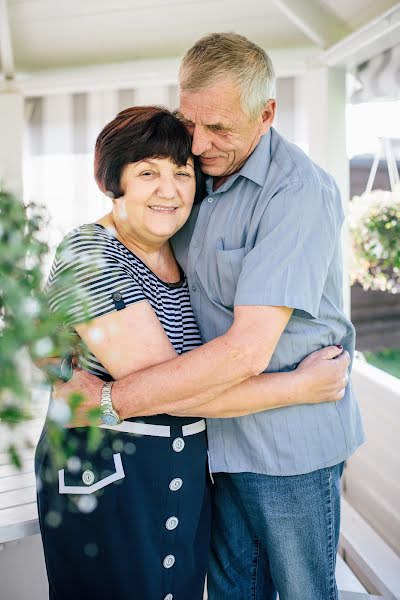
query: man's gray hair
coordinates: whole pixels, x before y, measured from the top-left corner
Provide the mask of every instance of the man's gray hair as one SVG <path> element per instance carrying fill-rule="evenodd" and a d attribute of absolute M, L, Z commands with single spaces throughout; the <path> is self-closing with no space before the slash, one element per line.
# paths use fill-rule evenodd
<path fill-rule="evenodd" d="M 240 99 L 243 110 L 251 120 L 255 119 L 259 116 L 268 100 L 275 98 L 275 76 L 272 62 L 264 50 L 243 36 L 235 33 L 211 33 L 198 40 L 185 54 L 181 63 L 179 74 L 181 91 L 198 92 L 218 80 L 228 77 L 239 87 Z"/>

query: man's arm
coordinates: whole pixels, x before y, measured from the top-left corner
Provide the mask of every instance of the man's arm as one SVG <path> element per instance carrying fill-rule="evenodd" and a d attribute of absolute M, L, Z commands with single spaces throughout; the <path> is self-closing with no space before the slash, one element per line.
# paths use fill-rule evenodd
<path fill-rule="evenodd" d="M 266 369 L 281 335 L 292 313 L 291 308 L 268 306 L 235 306 L 234 321 L 227 333 L 188 353 L 122 377 L 113 385 L 113 404 L 123 419 L 133 416 L 157 414 L 174 410 L 181 411 L 212 400 L 228 389 L 255 375 L 259 374 Z M 75 374 L 71 381 L 58 388 L 57 396 L 67 397 L 72 392 L 82 393 L 87 399 L 81 406 L 78 417 L 82 417 L 86 411 L 99 406 L 100 390 L 103 382 L 82 371 Z"/>
<path fill-rule="evenodd" d="M 195 416 L 211 418 L 225 418 L 242 416 L 276 408 L 300 404 L 314 404 L 324 402 L 335 402 L 343 399 L 348 379 L 348 369 L 350 362 L 349 354 L 338 346 L 330 346 L 317 351 L 306 357 L 294 371 L 282 373 L 269 373 L 250 378 L 238 385 L 227 390 L 213 400 L 200 405 L 189 408 L 182 412 L 172 411 L 175 416 Z"/>
<path fill-rule="evenodd" d="M 227 333 L 190 352 L 141 372 L 131 374 L 113 385 L 113 402 L 122 419 L 132 416 L 164 413 L 173 406 L 175 410 L 183 410 L 214 399 L 226 390 L 255 375 L 262 373 L 267 367 L 281 335 L 292 313 L 291 309 L 284 307 L 253 307 L 241 306 L 235 308 L 234 322 Z"/>
<path fill-rule="evenodd" d="M 321 188 L 316 180 L 292 184 L 271 200 L 259 225 L 255 247 L 244 258 L 236 293 L 233 325 L 225 334 L 190 352 L 171 360 L 159 358 L 153 362 L 167 361 L 125 376 L 115 383 L 113 390 L 113 401 L 122 418 L 175 411 L 183 411 L 212 400 L 227 390 L 266 369 L 280 337 L 288 322 L 294 306 L 310 318 L 316 318 L 329 265 L 339 236 L 341 220 L 332 202 L 330 191 Z M 82 373 L 62 388 L 63 396 L 77 390 L 89 398 L 82 408 L 86 410 L 98 405 L 102 382 Z M 305 256 L 313 256 L 314 260 L 304 260 Z"/>
<path fill-rule="evenodd" d="M 135 415 L 185 410 L 214 399 L 229 389 L 266 369 L 278 342 L 295 307 L 304 320 L 304 337 L 309 329 L 308 321 L 318 319 L 320 304 L 333 255 L 339 240 L 343 215 L 335 187 L 324 187 L 312 171 L 306 181 L 298 180 L 289 184 L 270 199 L 258 223 L 254 247 L 244 256 L 234 298 L 234 322 L 226 334 L 183 356 L 148 370 L 143 376 L 150 375 L 148 388 L 141 378 L 142 374 L 130 376 L 115 385 L 115 401 L 124 416 L 131 414 L 128 405 L 132 406 L 131 392 L 140 405 Z M 292 363 L 295 355 L 287 357 Z M 159 379 L 156 374 L 165 374 Z M 143 390 L 143 400 L 139 397 Z"/>

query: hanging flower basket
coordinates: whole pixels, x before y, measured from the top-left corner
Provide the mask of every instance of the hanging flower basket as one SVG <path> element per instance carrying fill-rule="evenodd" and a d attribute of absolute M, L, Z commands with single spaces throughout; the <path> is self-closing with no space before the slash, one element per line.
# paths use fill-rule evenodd
<path fill-rule="evenodd" d="M 364 193 L 360 196 L 354 196 L 350 204 L 349 215 L 349 226 L 352 243 L 352 251 L 350 261 L 350 271 L 351 283 L 359 282 L 366 289 L 385 291 L 393 293 L 400 293 L 400 187 L 396 186 L 392 191 L 375 190 Z"/>

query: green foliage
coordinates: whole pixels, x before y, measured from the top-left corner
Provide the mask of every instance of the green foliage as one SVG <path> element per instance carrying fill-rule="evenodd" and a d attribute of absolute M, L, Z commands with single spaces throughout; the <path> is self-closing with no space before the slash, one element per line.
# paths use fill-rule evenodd
<path fill-rule="evenodd" d="M 353 250 L 351 269 L 352 283 L 357 281 L 363 285 L 364 289 L 369 289 L 385 291 L 396 293 L 400 291 L 400 188 L 391 192 L 377 190 L 352 199 L 350 210 L 349 219 Z"/>
<path fill-rule="evenodd" d="M 29 382 L 25 381 L 21 368 L 24 348 L 28 351 L 29 356 L 34 360 L 49 356 L 61 356 L 68 347 L 68 337 L 65 331 L 59 327 L 59 317 L 50 312 L 43 289 L 43 275 L 42 268 L 49 248 L 40 238 L 40 231 L 45 223 L 43 209 L 33 205 L 26 207 L 12 195 L 4 191 L 0 191 L 0 334 L 0 409 L 3 421 L 12 423 L 27 417 L 18 400 L 29 397 Z"/>
<path fill-rule="evenodd" d="M 368 362 L 377 367 L 400 379 L 400 349 L 385 349 L 374 353 L 370 352 L 363 352 Z"/>
<path fill-rule="evenodd" d="M 32 383 L 26 375 L 30 361 L 37 361 L 50 356 L 61 357 L 71 351 L 71 336 L 67 329 L 60 325 L 63 315 L 59 314 L 55 315 L 49 310 L 47 298 L 43 290 L 43 266 L 48 253 L 48 245 L 41 240 L 41 232 L 46 224 L 45 214 L 42 208 L 32 205 L 25 207 L 16 197 L 0 189 L 0 423 L 12 427 L 30 418 L 30 400 Z M 51 436 L 61 449 L 63 438 L 62 429 L 56 422 Z M 8 449 L 11 462 L 17 466 L 21 465 L 17 447 L 14 443 Z M 49 368 L 47 374 L 48 383 L 54 381 L 58 375 L 57 370 Z M 72 412 L 79 405 L 80 399 L 73 400 Z M 71 274 L 66 273 L 67 284 Z"/>

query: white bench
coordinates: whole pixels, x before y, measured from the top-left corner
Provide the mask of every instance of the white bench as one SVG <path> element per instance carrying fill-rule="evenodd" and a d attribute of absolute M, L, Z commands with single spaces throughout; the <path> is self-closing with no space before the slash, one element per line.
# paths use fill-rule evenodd
<path fill-rule="evenodd" d="M 4 425 L 0 426 L 1 451 L 0 456 L 0 544 L 21 539 L 39 533 L 38 519 L 36 501 L 36 486 L 34 470 L 34 455 L 35 447 L 41 432 L 47 408 L 48 390 L 38 389 L 35 394 L 40 394 L 41 401 L 35 403 L 37 416 L 34 420 L 23 423 L 11 429 Z M 23 464 L 21 471 L 10 464 L 9 457 L 6 448 L 10 442 L 15 443 L 18 449 Z M 26 448 L 27 443 L 32 447 Z"/>
<path fill-rule="evenodd" d="M 36 499 L 36 493 L 34 467 L 34 448 L 20 452 L 23 463 L 21 471 L 9 464 L 9 458 L 6 452 L 0 453 L 0 544 L 22 538 L 39 533 Z M 38 421 L 32 423 L 29 439 L 35 445 L 40 433 Z M 22 435 L 26 435 L 28 427 L 24 426 Z"/>

